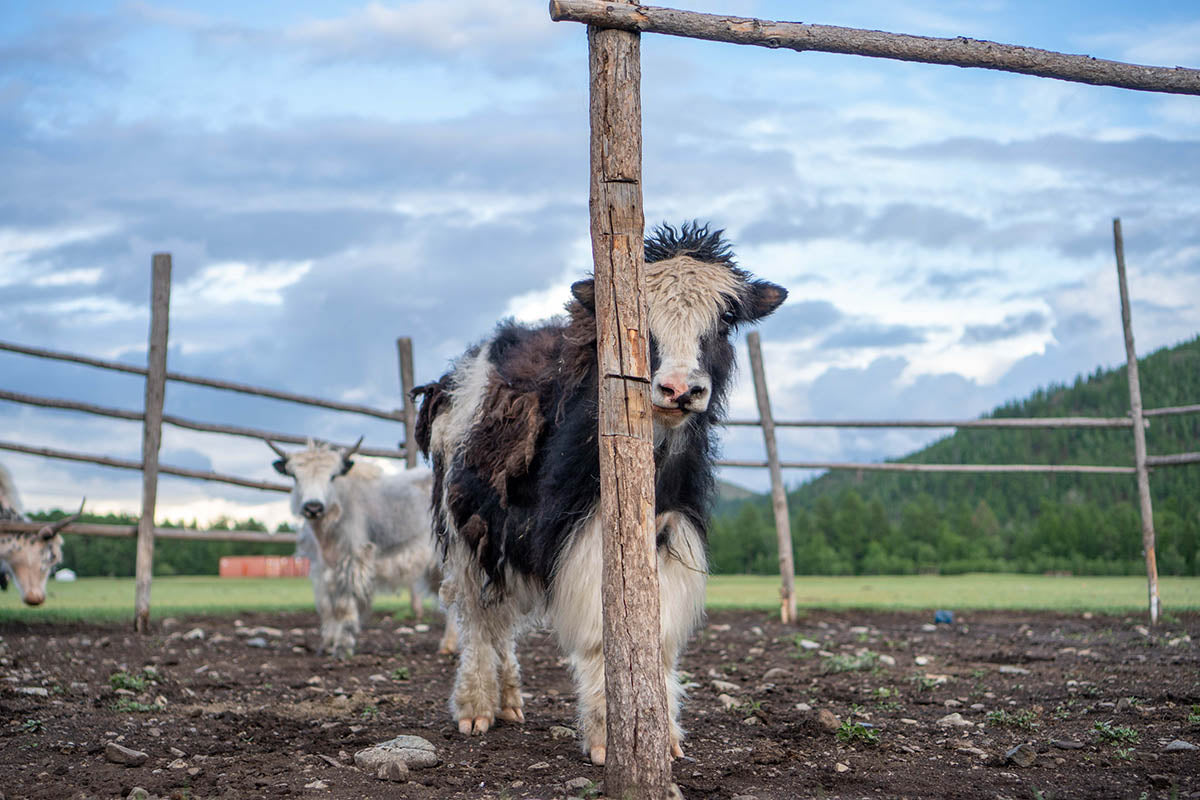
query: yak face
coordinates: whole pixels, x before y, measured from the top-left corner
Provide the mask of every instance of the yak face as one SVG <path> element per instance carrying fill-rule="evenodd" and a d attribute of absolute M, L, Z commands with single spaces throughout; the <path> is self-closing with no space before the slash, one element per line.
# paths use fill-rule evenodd
<path fill-rule="evenodd" d="M 0 566 L 0 570 L 6 570 L 16 586 L 24 603 L 31 606 L 41 605 L 45 601 L 47 581 L 55 566 L 63 561 L 62 537 L 48 526 L 36 533 L 10 534 L 13 538 L 4 557 L 4 564 Z"/>
<path fill-rule="evenodd" d="M 739 324 L 756 321 L 772 313 L 785 299 L 788 291 L 778 285 L 753 278 L 736 266 L 729 244 L 722 239 L 720 230 L 710 232 L 707 227 L 692 222 L 677 229 L 665 224 L 654 230 L 645 243 L 645 266 L 652 375 L 650 393 L 656 427 L 673 430 L 694 415 L 706 412 L 715 398 L 723 398 L 734 357 L 730 336 Z M 594 310 L 594 286 L 592 280 L 578 282 L 571 288 L 577 300 L 590 310 Z"/>
<path fill-rule="evenodd" d="M 276 471 L 294 479 L 295 484 L 290 494 L 292 512 L 309 520 L 319 520 L 329 515 L 334 518 L 340 511 L 336 480 L 350 471 L 354 463 L 349 457 L 358 446 L 348 451 L 336 449 L 325 443 L 314 443 L 310 441 L 306 449 L 295 453 L 283 455 L 272 464 Z"/>

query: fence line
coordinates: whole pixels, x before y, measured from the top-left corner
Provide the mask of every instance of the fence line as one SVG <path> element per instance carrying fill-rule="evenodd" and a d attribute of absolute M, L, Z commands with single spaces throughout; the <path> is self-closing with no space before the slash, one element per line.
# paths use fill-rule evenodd
<path fill-rule="evenodd" d="M 167 371 L 166 380 L 290 402 L 299 404 L 364 415 L 396 422 L 405 422 L 402 410 L 386 411 L 358 404 L 347 403 L 241 383 L 221 380 Z M 27 346 L 0 340 L 0 350 L 23 354 L 41 358 L 71 362 L 113 371 L 146 376 L 148 369 L 113 361 L 105 360 L 74 354 Z"/>
<path fill-rule="evenodd" d="M 1129 418 L 1067 417 L 1045 418 L 990 418 L 970 420 L 774 420 L 774 427 L 820 428 L 961 428 L 1034 429 L 1049 428 L 1131 428 L 1134 422 Z M 725 426 L 761 426 L 761 420 L 725 420 Z M 1175 409 L 1159 409 L 1159 413 L 1182 413 Z"/>
<path fill-rule="evenodd" d="M 144 416 L 141 412 L 114 408 L 58 398 L 52 398 L 0 390 L 0 399 L 31 406 L 77 411 L 95 415 L 133 421 L 142 421 Z M 202 432 L 219 433 L 257 439 L 270 439 L 278 442 L 304 445 L 311 437 L 237 426 L 198 422 L 177 416 L 164 414 L 162 421 L 173 426 Z M 406 459 L 404 450 L 360 447 L 357 453 L 368 456 L 397 459 Z M 349 447 L 350 443 L 344 444 L 330 443 L 339 447 Z"/>
<path fill-rule="evenodd" d="M 164 539 L 202 541 L 225 541 L 263 543 L 295 543 L 297 536 L 293 533 L 275 533 L 256 531 L 232 530 L 199 530 L 195 529 L 162 527 L 154 526 L 155 539 Z M 138 528 L 137 524 L 107 524 L 74 522 L 64 532 L 72 534 L 124 538 L 132 538 L 137 536 Z M 9 532 L 35 532 L 41 529 L 46 523 L 42 521 L 36 522 L 0 521 L 0 531 Z"/>
<path fill-rule="evenodd" d="M 779 467 L 787 469 L 837 469 L 853 471 L 881 471 L 947 473 L 953 472 L 970 473 L 1065 473 L 1088 474 L 1135 474 L 1135 467 L 1078 465 L 980 464 L 932 464 L 897 462 L 835 462 L 781 461 Z M 718 466 L 765 468 L 769 466 L 768 461 L 736 460 L 717 460 Z"/>

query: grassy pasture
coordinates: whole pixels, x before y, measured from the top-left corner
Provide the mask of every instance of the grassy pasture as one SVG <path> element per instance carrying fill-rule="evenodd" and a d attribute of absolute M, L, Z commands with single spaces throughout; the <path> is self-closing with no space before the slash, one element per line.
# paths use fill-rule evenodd
<path fill-rule="evenodd" d="M 1143 610 L 1147 601 L 1144 577 L 1053 577 L 1006 574 L 972 574 L 951 576 L 917 576 L 797 577 L 796 587 L 800 607 L 827 608 L 906 609 L 945 608 L 956 610 L 978 609 L 1073 610 L 1115 613 Z M 314 608 L 310 585 L 306 578 L 277 579 L 223 578 L 208 576 L 179 576 L 154 579 L 151 602 L 154 617 L 206 614 L 232 615 L 257 611 L 304 610 Z M 47 604 L 38 608 L 23 607 L 14 588 L 0 595 L 0 620 L 118 620 L 133 617 L 134 579 L 87 578 L 71 583 L 49 582 Z M 779 579 L 763 576 L 727 575 L 710 578 L 707 603 L 710 608 L 776 608 Z M 1165 612 L 1200 609 L 1200 578 L 1165 578 L 1159 582 Z M 376 608 L 402 617 L 408 614 L 407 594 L 377 596 Z"/>

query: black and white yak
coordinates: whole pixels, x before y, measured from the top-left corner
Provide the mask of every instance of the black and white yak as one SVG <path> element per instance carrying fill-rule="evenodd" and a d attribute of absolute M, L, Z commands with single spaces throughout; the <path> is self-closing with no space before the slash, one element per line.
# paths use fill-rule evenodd
<path fill-rule="evenodd" d="M 461 652 L 449 707 L 463 734 L 483 734 L 499 719 L 521 722 L 524 718 L 514 640 L 523 627 L 545 616 L 569 658 L 577 687 L 581 745 L 594 764 L 606 759 L 606 718 L 601 605 L 602 535 L 599 519 L 596 325 L 593 280 L 574 283 L 566 317 L 533 327 L 503 321 L 492 338 L 468 350 L 439 381 L 414 390 L 422 399 L 416 431 L 417 442 L 432 462 L 434 527 L 445 561 L 442 597 L 457 615 Z M 715 437 L 734 363 L 733 330 L 772 313 L 786 299 L 786 289 L 739 270 L 721 233 L 695 223 L 657 228 L 644 244 L 650 335 L 661 634 L 673 754 L 682 755 L 679 709 L 682 690 L 675 669 L 680 651 L 702 617 L 707 569 L 706 526 L 714 485 Z"/>
<path fill-rule="evenodd" d="M 429 505 L 432 477 L 428 468 L 411 469 L 389 476 L 374 464 L 358 463 L 352 458 L 358 446 L 341 450 L 311 439 L 305 449 L 288 454 L 268 440 L 268 444 L 280 458 L 272 463 L 276 471 L 295 480 L 290 497 L 292 511 L 303 520 L 297 539 L 297 553 L 310 559 L 310 577 L 321 627 L 321 649 L 336 657 L 353 655 L 363 620 L 368 617 L 376 590 L 409 587 L 415 615 L 420 613 L 421 587 L 438 588 L 441 573 L 433 559 L 433 541 Z M 455 650 L 454 627 L 448 620 L 441 645 L 443 653 Z"/>

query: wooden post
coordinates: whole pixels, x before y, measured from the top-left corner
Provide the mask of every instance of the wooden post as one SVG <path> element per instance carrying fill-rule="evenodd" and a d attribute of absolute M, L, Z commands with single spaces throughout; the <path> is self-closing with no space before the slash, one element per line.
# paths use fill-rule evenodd
<path fill-rule="evenodd" d="M 649 402 L 650 373 L 643 251 L 644 225 L 641 186 L 640 35 L 589 27 L 591 171 L 589 202 L 594 263 L 599 369 L 599 444 L 603 541 L 603 626 L 607 708 L 606 797 L 665 798 L 670 782 L 667 708 L 659 632 L 659 593 L 655 544 L 655 509 L 652 419 Z"/>
<path fill-rule="evenodd" d="M 781 621 L 787 625 L 796 621 L 795 578 L 790 523 L 775 434 L 775 425 L 770 404 L 761 349 L 759 332 L 753 331 L 747 335 L 747 344 L 770 475 L 772 494 L 772 502 L 776 528 L 781 580 Z"/>
<path fill-rule="evenodd" d="M 170 253 L 155 253 L 152 261 L 151 313 L 144 409 L 142 461 L 143 484 L 141 516 L 139 520 L 136 559 L 135 614 L 135 630 L 140 633 L 148 633 L 154 547 L 154 524 L 157 489 L 158 465 L 165 394 L 171 272 L 172 266 Z"/>
<path fill-rule="evenodd" d="M 1138 367 L 1131 322 L 1131 311 L 1127 285 L 1122 231 L 1120 219 L 1116 217 L 1113 221 L 1114 244 L 1120 293 L 1121 313 L 1127 362 L 1127 372 L 1133 428 L 1135 465 L 1144 554 L 1148 583 L 1149 620 L 1152 625 L 1156 624 L 1161 608 L 1159 595 L 1152 505 L 1149 486 L 1143 409 L 1138 371 Z"/>
<path fill-rule="evenodd" d="M 413 343 L 411 337 L 398 337 L 397 342 L 399 368 L 405 436 L 404 447 L 406 467 L 411 469 L 417 466 L 418 455 L 414 433 L 416 421 L 416 409 L 410 393 L 414 387 Z"/>

